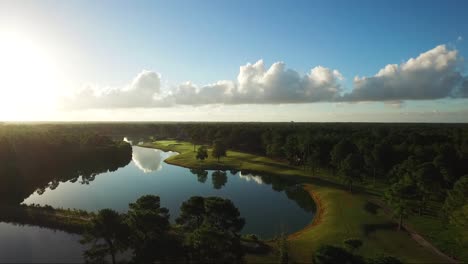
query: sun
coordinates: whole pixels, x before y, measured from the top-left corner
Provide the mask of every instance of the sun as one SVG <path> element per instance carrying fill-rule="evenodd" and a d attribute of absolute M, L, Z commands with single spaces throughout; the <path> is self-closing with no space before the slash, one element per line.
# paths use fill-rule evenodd
<path fill-rule="evenodd" d="M 53 54 L 43 44 L 32 37 L 32 35 L 22 32 L 11 30 L 0 29 L 0 120 L 34 120 L 40 117 L 41 113 L 51 110 L 55 105 L 58 90 L 60 87 L 60 81 L 62 77 Z"/>

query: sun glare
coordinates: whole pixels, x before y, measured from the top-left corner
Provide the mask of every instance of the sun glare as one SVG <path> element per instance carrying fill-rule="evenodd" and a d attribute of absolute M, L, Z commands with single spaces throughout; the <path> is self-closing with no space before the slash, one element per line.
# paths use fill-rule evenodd
<path fill-rule="evenodd" d="M 56 100 L 56 93 L 58 90 L 61 77 L 55 61 L 52 55 L 42 44 L 27 34 L 10 30 L 4 30 L 0 29 L 0 89 L 1 93 L 0 106 L 0 120 L 11 120 L 40 119 L 41 114 L 53 108 Z"/>

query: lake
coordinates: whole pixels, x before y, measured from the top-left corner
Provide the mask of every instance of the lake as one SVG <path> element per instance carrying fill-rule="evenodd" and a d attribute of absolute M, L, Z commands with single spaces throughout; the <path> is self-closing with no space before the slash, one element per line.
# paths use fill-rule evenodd
<path fill-rule="evenodd" d="M 246 224 L 242 233 L 252 233 L 264 238 L 271 238 L 283 231 L 290 233 L 301 229 L 311 222 L 315 209 L 313 202 L 307 193 L 293 181 L 285 181 L 275 177 L 262 176 L 232 171 L 221 172 L 207 171 L 206 177 L 202 171 L 198 176 L 186 168 L 168 164 L 163 162 L 167 158 L 178 153 L 134 146 L 132 160 L 128 165 L 113 172 L 109 172 L 96 175 L 92 181 L 73 181 L 61 182 L 57 185 L 34 193 L 24 200 L 24 204 L 31 204 L 50 205 L 54 207 L 73 208 L 95 211 L 105 208 L 111 208 L 121 212 L 126 212 L 129 204 L 145 194 L 153 194 L 161 196 L 161 205 L 170 210 L 172 222 L 179 214 L 179 208 L 181 204 L 192 196 L 218 196 L 231 199 L 239 209 L 242 217 L 246 218 Z"/>
<path fill-rule="evenodd" d="M 82 236 L 67 233 L 62 231 L 56 231 L 49 229 L 25 225 L 23 226 L 0 222 L 0 263 L 79 263 L 83 262 L 82 252 L 86 248 L 78 242 Z"/>
<path fill-rule="evenodd" d="M 301 229 L 312 221 L 315 211 L 315 205 L 307 192 L 293 180 L 265 175 L 258 175 L 235 171 L 196 171 L 164 163 L 165 159 L 178 153 L 133 146 L 132 161 L 127 165 L 116 170 L 103 173 L 88 174 L 84 177 L 66 177 L 54 178 L 46 187 L 42 186 L 23 201 L 24 204 L 50 205 L 54 207 L 83 209 L 93 211 L 105 208 L 111 208 L 121 212 L 126 212 L 129 204 L 145 194 L 153 194 L 161 196 L 161 204 L 169 209 L 172 223 L 179 214 L 179 206 L 192 196 L 218 196 L 231 199 L 239 209 L 242 217 L 247 221 L 242 234 L 254 234 L 265 239 L 272 238 L 281 232 L 291 233 Z M 24 226 L 0 222 L 0 262 L 82 262 L 83 247 L 79 242 L 80 236 L 50 229 L 24 225 Z"/>

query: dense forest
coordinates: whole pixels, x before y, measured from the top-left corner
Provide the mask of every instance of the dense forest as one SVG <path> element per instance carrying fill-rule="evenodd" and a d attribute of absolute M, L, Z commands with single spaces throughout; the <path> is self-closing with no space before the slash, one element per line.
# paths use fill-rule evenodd
<path fill-rule="evenodd" d="M 71 132 L 63 133 L 57 130 L 49 131 L 37 127 L 19 126 L 19 127 L 0 128 L 0 202 L 4 204 L 18 204 L 35 191 L 41 192 L 48 188 L 54 189 L 61 181 L 76 181 L 80 178 L 83 184 L 93 180 L 96 174 L 108 171 L 113 171 L 130 163 L 132 150 L 130 144 L 122 141 L 114 141 L 107 137 L 93 133 Z"/>
<path fill-rule="evenodd" d="M 313 171 L 318 168 L 330 169 L 334 174 L 343 176 L 343 180 L 351 189 L 354 182 L 365 181 L 378 181 L 394 186 L 388 193 L 399 191 L 406 188 L 413 190 L 412 197 L 420 203 L 417 207 L 422 211 L 428 199 L 444 201 L 447 194 L 462 177 L 468 174 L 468 126 L 464 124 L 406 124 L 332 123 L 292 123 L 79 123 L 35 124 L 31 125 L 17 124 L 6 124 L 0 127 L 0 141 L 1 147 L 0 160 L 4 165 L 0 166 L 2 170 L 11 169 L 12 164 L 38 158 L 45 159 L 35 164 L 63 164 L 75 159 L 74 155 L 84 154 L 88 151 L 106 151 L 106 146 L 114 146 L 112 141 L 100 135 L 106 135 L 120 140 L 125 136 L 134 141 L 154 140 L 167 138 L 190 141 L 195 145 L 210 144 L 219 139 L 230 149 L 270 156 Z M 114 157 L 117 153 L 107 148 L 109 155 L 97 155 Z M 48 155 L 35 155 L 47 149 Z M 9 155 L 14 150 L 18 155 Z M 47 162 L 50 157 L 55 162 Z M 18 160 L 10 161 L 14 157 Z"/>
<path fill-rule="evenodd" d="M 51 172 L 66 177 L 62 180 L 77 180 L 79 175 L 91 180 L 95 173 L 115 169 L 129 163 L 131 150 L 129 145 L 120 141 L 124 136 L 133 142 L 153 141 L 164 139 L 174 139 L 192 142 L 195 151 L 197 146 L 222 144 L 228 149 L 266 156 L 309 171 L 314 175 L 326 172 L 338 178 L 349 191 L 354 192 L 361 184 L 371 184 L 380 192 L 382 198 L 394 211 L 400 224 L 410 215 L 432 215 L 464 231 L 468 222 L 468 126 L 464 124 L 378 124 L 356 123 L 290 123 L 122 123 L 6 124 L 0 125 L 0 195 L 17 202 L 33 191 L 24 187 L 25 177 L 35 177 L 33 186 L 53 187 L 54 182 L 30 172 L 36 171 Z M 191 170 L 200 180 L 204 180 L 204 171 Z M 189 250 L 185 258 L 202 261 Z M 201 228 L 196 235 L 214 235 Z M 457 243 L 464 246 L 466 237 L 461 235 Z M 324 248 L 316 254 L 337 250 L 333 248 Z M 81 171 L 83 164 L 89 165 L 90 171 Z M 71 170 L 63 171 L 61 164 L 67 164 Z M 213 261 L 216 257 L 207 255 L 205 260 Z M 161 259 L 152 255 L 152 260 Z"/>

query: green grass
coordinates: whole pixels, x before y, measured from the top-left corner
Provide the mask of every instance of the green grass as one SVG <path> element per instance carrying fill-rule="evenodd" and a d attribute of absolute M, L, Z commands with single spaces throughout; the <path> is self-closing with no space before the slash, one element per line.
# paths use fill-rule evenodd
<path fill-rule="evenodd" d="M 154 142 L 140 145 L 140 146 L 160 149 L 166 151 L 174 151 L 179 153 L 179 155 L 172 156 L 165 160 L 166 163 L 188 168 L 197 168 L 215 170 L 215 169 L 226 170 L 232 169 L 276 175 L 280 176 L 305 177 L 318 180 L 322 178 L 312 176 L 310 171 L 303 170 L 295 166 L 292 166 L 280 161 L 274 160 L 270 158 L 242 152 L 227 150 L 227 157 L 223 157 L 219 161 L 211 156 L 212 149 L 207 146 L 209 157 L 203 161 L 199 161 L 195 159 L 196 152 L 194 152 L 193 144 L 186 142 L 181 142 L 173 140 L 163 140 Z M 328 181 L 333 181 L 333 178 L 329 178 Z"/>
<path fill-rule="evenodd" d="M 382 210 L 378 208 L 374 211 L 370 209 L 365 209 L 369 201 L 365 195 L 356 194 L 352 194 L 346 191 L 326 186 L 308 184 L 305 188 L 314 196 L 319 209 L 319 218 L 310 226 L 296 234 L 291 235 L 290 240 L 291 252 L 295 260 L 301 261 L 311 261 L 313 253 L 321 244 L 329 244 L 342 245 L 343 240 L 350 238 L 358 238 L 363 241 L 363 245 L 356 253 L 365 257 L 370 257 L 382 254 L 393 255 L 408 263 L 425 263 L 444 262 L 438 256 L 433 254 L 413 241 L 406 232 L 402 232 L 396 231 L 395 225 L 388 216 L 384 214 Z"/>
<path fill-rule="evenodd" d="M 86 228 L 94 214 L 81 210 L 59 209 L 53 208 L 49 206 L 29 205 L 17 205 L 13 206 L 5 205 L 0 205 L 0 222 L 10 222 L 18 224 L 23 224 L 32 225 L 49 228 L 57 230 L 61 230 L 72 233 L 83 234 Z"/>
<path fill-rule="evenodd" d="M 468 251 L 466 248 L 467 245 L 459 240 L 454 239 L 462 233 L 464 237 L 468 237 L 468 230 L 462 230 L 447 223 L 442 219 L 425 215 L 421 216 L 415 215 L 411 215 L 407 221 L 408 224 L 418 232 L 424 234 L 424 237 L 440 250 L 450 256 L 457 256 L 461 260 L 468 263 Z"/>
<path fill-rule="evenodd" d="M 408 233 L 396 230 L 391 218 L 380 209 L 369 205 L 369 193 L 350 193 L 337 182 L 336 177 L 311 175 L 311 172 L 266 157 L 234 151 L 228 151 L 227 156 L 219 161 L 210 157 L 202 162 L 196 160 L 192 144 L 187 142 L 180 142 L 169 140 L 143 144 L 143 146 L 161 149 L 167 151 L 175 151 L 181 154 L 166 159 L 167 163 L 190 168 L 217 169 L 231 169 L 244 170 L 288 177 L 301 177 L 304 183 L 305 188 L 316 201 L 318 208 L 317 215 L 311 225 L 296 233 L 289 236 L 291 258 L 297 262 L 310 262 L 314 251 L 322 244 L 330 244 L 341 245 L 344 239 L 357 237 L 363 241 L 363 246 L 355 252 L 365 257 L 372 257 L 379 254 L 386 254 L 395 256 L 406 262 L 417 263 L 444 262 L 439 256 L 424 248 L 411 239 Z M 266 255 L 247 255 L 247 261 L 251 263 L 276 261 L 275 255 L 273 253 Z"/>

